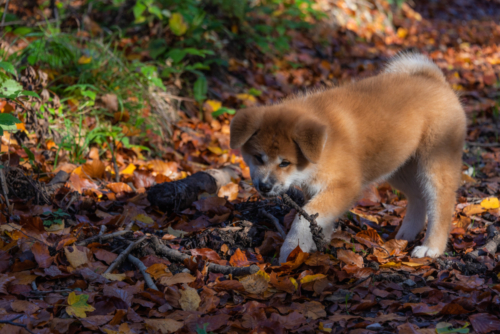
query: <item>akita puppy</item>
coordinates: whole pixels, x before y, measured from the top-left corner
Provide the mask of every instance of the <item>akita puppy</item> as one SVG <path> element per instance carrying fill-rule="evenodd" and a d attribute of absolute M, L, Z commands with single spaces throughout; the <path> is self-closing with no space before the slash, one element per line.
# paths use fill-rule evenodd
<path fill-rule="evenodd" d="M 240 148 L 245 161 L 249 166 L 254 187 L 265 197 L 281 195 L 292 185 L 300 186 L 309 200 L 303 209 L 310 214 L 318 213 L 317 223 L 321 226 L 326 240 L 330 241 L 336 219 L 348 210 L 368 184 L 385 179 L 394 187 L 404 193 L 408 201 L 407 211 L 396 238 L 411 241 L 424 229 L 427 216 L 428 224 L 424 243 L 413 250 L 412 257 L 438 257 L 445 251 L 456 200 L 456 192 L 461 178 L 462 152 L 466 130 L 466 116 L 457 96 L 447 83 L 442 71 L 430 60 L 422 54 L 399 54 L 390 61 L 383 72 L 379 75 L 331 89 L 289 98 L 280 104 L 239 110 L 230 125 L 230 146 L 234 149 Z M 286 262 L 288 254 L 299 245 L 304 252 L 311 252 L 316 250 L 307 220 L 297 215 L 281 249 L 279 263 Z"/>

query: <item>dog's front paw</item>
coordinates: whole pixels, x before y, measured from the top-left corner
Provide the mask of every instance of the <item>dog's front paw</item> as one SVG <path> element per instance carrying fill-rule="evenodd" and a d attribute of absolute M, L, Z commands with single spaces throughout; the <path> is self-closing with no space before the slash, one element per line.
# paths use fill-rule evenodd
<path fill-rule="evenodd" d="M 425 246 L 416 246 L 412 253 L 412 257 L 417 258 L 421 258 L 425 257 L 436 258 L 440 256 L 441 254 L 440 250 L 436 248 L 432 248 Z"/>
<path fill-rule="evenodd" d="M 301 238 L 295 238 L 290 236 L 287 236 L 286 240 L 282 246 L 280 252 L 279 263 L 283 263 L 287 262 L 287 259 L 291 252 L 298 246 L 300 246 L 301 250 L 304 252 L 310 253 L 316 251 L 316 246 L 311 236 L 306 234 L 301 236 Z"/>

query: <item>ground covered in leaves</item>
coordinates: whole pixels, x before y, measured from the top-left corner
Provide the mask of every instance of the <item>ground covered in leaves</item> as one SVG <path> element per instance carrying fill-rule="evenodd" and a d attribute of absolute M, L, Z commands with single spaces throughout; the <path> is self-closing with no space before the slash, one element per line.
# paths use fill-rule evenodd
<path fill-rule="evenodd" d="M 261 200 L 249 183 L 249 172 L 236 151 L 229 150 L 229 115 L 203 122 L 185 115 L 174 127 L 172 144 L 162 159 L 143 159 L 139 150 L 116 147 L 116 164 L 110 154 L 101 157 L 97 149 L 91 149 L 86 163 L 80 166 L 61 160 L 53 173 L 38 173 L 53 168 L 47 164 L 54 143 L 48 141 L 28 151 L 2 136 L 3 167 L 0 172 L 2 202 L 0 220 L 0 320 L 3 332 L 60 333 L 94 332 L 113 333 L 318 333 L 488 333 L 500 330 L 500 255 L 497 250 L 498 243 L 500 145 L 498 141 L 498 75 L 500 63 L 500 5 L 492 1 L 417 1 L 414 7 L 403 5 L 401 13 L 393 18 L 395 30 L 378 33 L 374 27 L 350 22 L 345 29 L 324 28 L 320 33 L 329 43 L 317 44 L 305 33 L 293 37 L 293 49 L 284 58 L 233 59 L 226 78 L 209 77 L 214 94 L 220 99 L 207 101 L 203 108 L 215 111 L 222 106 L 273 102 L 301 88 L 326 85 L 375 74 L 388 58 L 400 50 L 414 48 L 429 55 L 441 68 L 460 95 L 470 120 L 464 153 L 463 185 L 460 189 L 447 254 L 436 260 L 410 258 L 411 249 L 421 241 L 423 234 L 413 243 L 393 239 L 405 213 L 405 197 L 384 183 L 368 189 L 353 209 L 339 220 L 339 226 L 326 253 L 307 254 L 296 248 L 286 264 L 277 263 L 276 257 L 283 238 L 264 211 L 277 218 L 286 231 L 297 213 L 280 199 Z M 225 164 L 236 164 L 239 175 L 213 195 L 203 193 L 187 209 L 161 212 L 147 201 L 147 190 L 157 183 L 178 181 L 208 167 L 217 168 Z M 259 96 L 237 92 L 234 86 L 262 91 Z"/>

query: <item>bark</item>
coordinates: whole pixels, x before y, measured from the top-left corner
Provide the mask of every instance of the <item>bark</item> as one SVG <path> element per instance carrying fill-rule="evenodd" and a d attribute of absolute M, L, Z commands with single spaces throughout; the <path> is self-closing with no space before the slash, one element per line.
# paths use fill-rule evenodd
<path fill-rule="evenodd" d="M 189 207 L 193 202 L 197 200 L 200 193 L 206 192 L 210 194 L 215 194 L 223 186 L 231 182 L 231 179 L 238 178 L 240 170 L 238 166 L 230 165 L 219 169 L 213 169 L 196 173 L 184 179 L 176 181 L 158 184 L 149 189 L 147 196 L 149 201 L 153 206 L 157 206 L 160 210 L 166 212 L 181 211 Z"/>

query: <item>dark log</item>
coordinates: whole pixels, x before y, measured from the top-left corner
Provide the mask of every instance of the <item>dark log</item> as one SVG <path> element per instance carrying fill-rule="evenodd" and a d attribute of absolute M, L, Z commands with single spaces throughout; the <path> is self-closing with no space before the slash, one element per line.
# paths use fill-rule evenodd
<path fill-rule="evenodd" d="M 233 179 L 238 178 L 240 173 L 239 167 L 234 165 L 230 165 L 219 169 L 213 169 L 196 173 L 184 179 L 176 181 L 158 184 L 150 188 L 147 194 L 147 198 L 152 205 L 157 207 L 164 212 L 181 211 L 189 207 L 192 203 L 198 199 L 198 195 L 205 192 L 211 194 L 217 193 L 220 188 L 229 183 Z"/>

